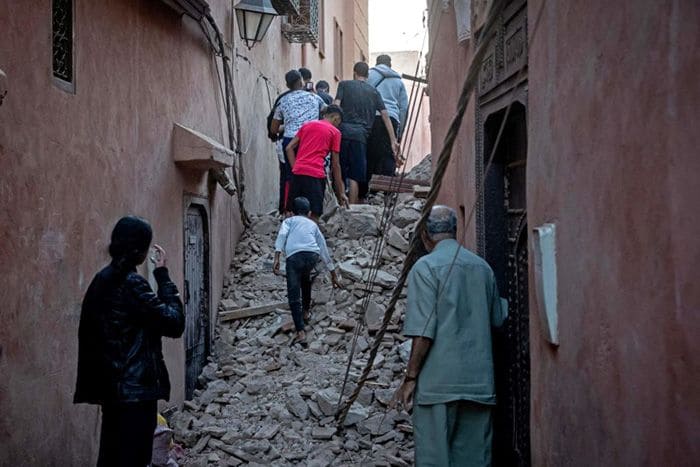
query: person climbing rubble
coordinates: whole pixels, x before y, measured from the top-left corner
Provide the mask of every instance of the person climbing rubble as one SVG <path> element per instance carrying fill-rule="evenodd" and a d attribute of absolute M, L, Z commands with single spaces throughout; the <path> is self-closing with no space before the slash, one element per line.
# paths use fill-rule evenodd
<path fill-rule="evenodd" d="M 374 87 L 367 83 L 369 68 L 366 62 L 357 62 L 353 69 L 353 80 L 340 81 L 334 103 L 344 110 L 344 119 L 340 128 L 342 135 L 340 157 L 343 179 L 349 191 L 349 204 L 359 204 L 359 185 L 366 182 L 367 168 L 367 140 L 374 124 L 375 114 L 379 113 L 380 117 L 384 123 L 394 156 L 398 156 L 399 150 L 399 145 L 393 126 L 381 95 Z"/>
<path fill-rule="evenodd" d="M 286 257 L 286 275 L 288 298 L 289 305 L 297 334 L 296 341 L 303 345 L 307 344 L 304 328 L 304 322 L 310 318 L 312 280 L 312 273 L 318 262 L 320 257 L 330 272 L 333 286 L 339 288 L 340 286 L 333 262 L 327 248 L 325 238 L 314 221 L 310 219 L 311 207 L 309 200 L 303 197 L 296 197 L 292 203 L 294 216 L 286 219 L 282 223 L 275 244 L 275 255 L 273 267 L 274 274 L 280 274 L 280 258 L 283 251 Z"/>
<path fill-rule="evenodd" d="M 347 206 L 348 202 L 341 176 L 341 170 L 339 158 L 341 139 L 341 134 L 338 128 L 343 118 L 343 113 L 340 107 L 332 105 L 326 108 L 322 119 L 305 123 L 286 147 L 286 152 L 292 171 L 291 187 L 289 191 L 289 199 L 286 204 L 290 205 L 289 201 L 301 197 L 307 198 L 310 202 L 311 208 L 311 217 L 316 223 L 323 213 L 326 182 L 325 159 L 327 154 L 331 154 L 332 169 L 338 200 L 342 205 Z"/>
<path fill-rule="evenodd" d="M 291 70 L 285 74 L 285 79 L 288 90 L 277 98 L 271 112 L 268 116 L 268 137 L 274 141 L 278 141 L 280 133 L 282 133 L 281 150 L 278 154 L 279 159 L 280 177 L 279 210 L 281 214 L 289 210 L 286 204 L 292 177 L 291 166 L 286 158 L 286 147 L 304 123 L 318 119 L 326 105 L 322 99 L 315 94 L 304 91 L 302 74 L 297 70 Z"/>

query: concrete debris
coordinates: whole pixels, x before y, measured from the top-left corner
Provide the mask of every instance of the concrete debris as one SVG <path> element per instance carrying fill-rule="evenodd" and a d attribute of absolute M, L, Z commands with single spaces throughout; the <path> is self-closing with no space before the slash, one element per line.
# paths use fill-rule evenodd
<path fill-rule="evenodd" d="M 312 429 L 312 438 L 320 440 L 330 440 L 336 432 L 336 428 L 332 427 L 317 427 Z"/>
<path fill-rule="evenodd" d="M 404 237 L 400 229 L 396 226 L 392 226 L 389 231 L 387 237 L 387 243 L 402 252 L 407 252 L 409 248 L 409 242 Z"/>
<path fill-rule="evenodd" d="M 342 231 L 339 236 L 345 238 L 356 240 L 365 237 L 376 237 L 379 233 L 379 220 L 382 212 L 378 206 L 366 205 L 352 205 L 349 209 L 345 210 L 339 214 L 341 218 Z M 329 224 L 335 219 L 331 218 Z"/>
<path fill-rule="evenodd" d="M 363 273 L 362 269 L 358 266 L 354 265 L 351 261 L 346 261 L 339 264 L 338 263 L 338 267 L 343 277 L 343 278 L 347 278 L 355 282 L 363 280 Z"/>
<path fill-rule="evenodd" d="M 411 350 L 412 346 L 412 341 L 410 340 L 406 340 L 406 341 L 399 345 L 398 349 L 400 358 L 403 363 L 407 364 L 409 360 Z"/>
<path fill-rule="evenodd" d="M 432 177 L 432 158 L 429 153 L 420 163 L 415 166 L 406 174 L 406 178 L 430 181 Z"/>
<path fill-rule="evenodd" d="M 400 228 L 404 228 L 412 225 L 418 221 L 420 217 L 420 212 L 412 207 L 403 208 L 395 212 L 393 218 L 393 224 Z"/>
<path fill-rule="evenodd" d="M 398 281 L 398 278 L 391 274 L 387 272 L 382 270 L 377 270 L 376 275 L 374 282 L 383 288 L 390 289 L 394 287 Z"/>
<path fill-rule="evenodd" d="M 175 439 L 187 449 L 183 466 L 230 465 L 294 465 L 317 466 L 340 465 L 411 465 L 413 461 L 412 430 L 408 414 L 388 409 L 388 404 L 401 381 L 410 342 L 399 335 L 405 304 L 402 297 L 378 353 L 375 366 L 356 403 L 351 407 L 342 430 L 338 431 L 335 416 L 351 347 L 355 338 L 355 351 L 343 400 L 351 393 L 367 360 L 374 333 L 381 325 L 386 307 L 400 271 L 410 236 L 423 202 L 401 194 L 392 224 L 385 233 L 387 242 L 381 255 L 375 253 L 384 198 L 380 193 L 367 205 L 331 209 L 321 225 L 343 280 L 344 289 L 332 289 L 329 275 L 323 270 L 315 281 L 311 317 L 307 330 L 307 347 L 293 343 L 293 327 L 289 313 L 282 304 L 287 301 L 285 277 L 273 275 L 274 243 L 280 220 L 270 215 L 255 217 L 239 243 L 236 255 L 226 279 L 219 309 L 223 316 L 244 310 L 264 310 L 266 314 L 238 316 L 236 320 L 218 322 L 210 361 L 203 369 L 193 398 L 169 418 Z M 362 307 L 366 291 L 371 293 L 366 315 Z M 367 282 L 374 277 L 373 287 Z"/>
<path fill-rule="evenodd" d="M 368 328 L 372 333 L 378 331 L 382 323 L 385 313 L 385 309 L 379 305 L 375 301 L 371 301 L 367 306 L 365 317 L 365 321 Z"/>

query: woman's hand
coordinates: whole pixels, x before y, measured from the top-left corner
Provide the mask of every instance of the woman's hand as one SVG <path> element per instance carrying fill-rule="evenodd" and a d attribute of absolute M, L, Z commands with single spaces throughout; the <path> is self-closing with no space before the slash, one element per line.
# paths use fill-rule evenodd
<path fill-rule="evenodd" d="M 155 253 L 154 258 L 154 264 L 156 268 L 162 267 L 166 267 L 167 261 L 167 256 L 165 251 L 159 244 L 154 244 Z"/>

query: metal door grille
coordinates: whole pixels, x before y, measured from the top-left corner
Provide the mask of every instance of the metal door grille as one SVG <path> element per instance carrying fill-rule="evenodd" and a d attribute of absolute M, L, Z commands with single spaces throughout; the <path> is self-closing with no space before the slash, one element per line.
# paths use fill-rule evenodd
<path fill-rule="evenodd" d="M 530 394 L 529 320 L 527 226 L 526 221 L 526 212 L 521 214 L 509 215 L 511 224 L 508 242 L 509 252 L 507 266 L 507 295 L 509 302 L 510 318 L 505 322 L 503 332 L 509 350 L 504 353 L 502 362 L 505 375 L 499 396 L 505 410 L 504 414 L 511 431 L 510 446 L 513 458 L 506 464 L 516 466 L 530 466 L 530 437 L 529 416 Z"/>
<path fill-rule="evenodd" d="M 185 229 L 185 287 L 184 294 L 186 318 L 185 338 L 186 358 L 186 398 L 191 400 L 199 376 L 206 362 L 209 346 L 208 278 L 207 267 L 207 249 L 205 219 L 202 209 L 192 206 L 187 210 Z"/>
<path fill-rule="evenodd" d="M 523 104 L 515 103 L 512 108 L 491 167 L 484 180 L 483 197 L 480 206 L 478 237 L 480 250 L 494 270 L 501 295 L 508 299 L 509 316 L 502 328 L 494 332 L 494 357 L 497 395 L 497 406 L 495 410 L 493 458 L 495 467 L 528 467 L 530 463 L 530 386 L 528 265 L 526 179 L 527 131 L 526 126 L 526 110 Z M 490 155 L 506 111 L 502 109 L 488 115 L 483 123 L 479 117 L 481 131 L 478 148 L 482 158 L 477 163 L 478 172 L 483 173 L 485 161 Z"/>

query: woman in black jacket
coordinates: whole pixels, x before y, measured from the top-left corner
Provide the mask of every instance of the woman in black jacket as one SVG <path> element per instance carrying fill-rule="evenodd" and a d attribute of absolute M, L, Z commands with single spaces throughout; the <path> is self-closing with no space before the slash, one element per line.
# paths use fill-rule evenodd
<path fill-rule="evenodd" d="M 156 426 L 157 400 L 170 398 L 170 383 L 161 348 L 161 336 L 179 338 L 184 331 L 185 319 L 177 288 L 168 275 L 165 252 L 159 245 L 154 246 L 156 253 L 152 259 L 156 267 L 153 273 L 158 284 L 158 295 L 154 293 L 146 279 L 136 273 L 136 267 L 146 260 L 152 238 L 152 227 L 143 219 L 131 216 L 122 218 L 113 229 L 109 251 L 113 261 L 95 276 L 86 293 L 82 306 L 79 334 L 78 372 L 74 402 L 102 405 L 102 426 L 98 466 L 144 467 L 150 463 L 154 430 Z"/>

